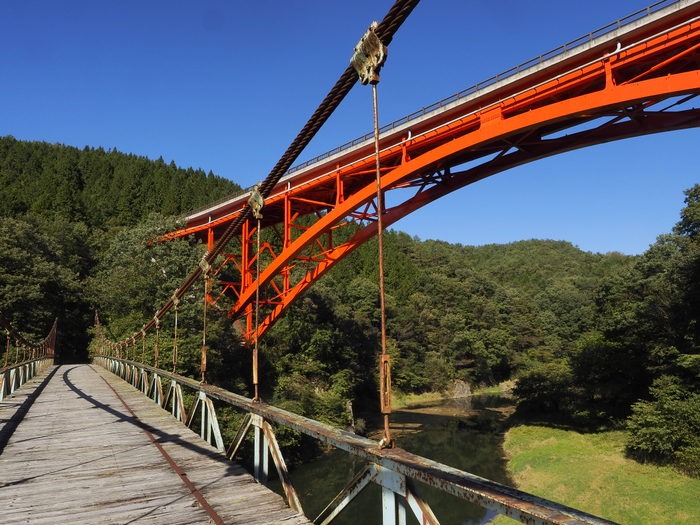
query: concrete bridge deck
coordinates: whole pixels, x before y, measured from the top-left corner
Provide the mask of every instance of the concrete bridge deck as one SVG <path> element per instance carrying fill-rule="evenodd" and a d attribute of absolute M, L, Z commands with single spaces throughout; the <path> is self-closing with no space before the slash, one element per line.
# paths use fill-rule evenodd
<path fill-rule="evenodd" d="M 284 524 L 291 525 L 310 523 L 307 519 L 289 509 L 281 497 L 259 484 L 238 465 L 229 461 L 203 440 L 128 384 L 98 366 L 65 365 L 50 369 L 28 383 L 0 405 L 0 522 L 7 524 L 120 523 L 207 524 L 211 523 Z"/>

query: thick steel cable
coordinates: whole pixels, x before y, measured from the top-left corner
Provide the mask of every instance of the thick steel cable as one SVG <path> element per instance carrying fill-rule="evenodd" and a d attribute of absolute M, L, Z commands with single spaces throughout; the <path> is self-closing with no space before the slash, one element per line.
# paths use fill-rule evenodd
<path fill-rule="evenodd" d="M 174 331 L 173 341 L 172 362 L 172 372 L 176 373 L 177 369 L 178 357 L 178 305 L 179 304 L 175 303 L 174 308 L 175 308 Z"/>
<path fill-rule="evenodd" d="M 4 359 L 4 368 L 7 368 L 8 365 L 8 361 L 11 348 L 11 339 L 9 330 L 7 330 L 6 341 L 6 349 Z"/>
<path fill-rule="evenodd" d="M 204 295 L 203 306 L 202 335 L 201 358 L 200 366 L 201 378 L 201 383 L 206 383 L 207 361 L 207 342 L 206 338 L 207 334 L 207 320 L 209 296 L 209 285 L 210 279 L 207 273 L 204 277 Z"/>
<path fill-rule="evenodd" d="M 352 66 L 348 66 L 344 72 L 268 175 L 258 187 L 263 199 L 267 197 L 275 186 L 333 112 L 358 80 L 357 74 Z M 206 273 L 215 259 L 229 242 L 240 230 L 242 226 L 250 217 L 252 213 L 250 206 L 246 205 L 239 216 L 232 221 L 212 249 L 204 255 L 200 264 L 186 278 L 181 286 L 174 293 L 172 298 L 168 300 L 142 330 L 146 331 L 150 329 L 174 306 L 175 300 L 179 300 L 202 274 Z M 388 46 L 398 29 L 418 4 L 420 0 L 397 0 L 374 31 L 384 45 Z M 138 333 L 131 337 L 135 340 L 142 335 Z"/>

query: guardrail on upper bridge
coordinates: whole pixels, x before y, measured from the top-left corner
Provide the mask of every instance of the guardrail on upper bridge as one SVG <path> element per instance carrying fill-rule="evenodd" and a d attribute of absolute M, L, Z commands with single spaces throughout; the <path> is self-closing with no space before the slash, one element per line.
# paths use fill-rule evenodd
<path fill-rule="evenodd" d="M 651 4 L 617 20 L 585 34 L 566 43 L 492 76 L 451 95 L 417 110 L 380 127 L 379 132 L 383 135 L 412 122 L 417 121 L 432 113 L 449 107 L 479 93 L 485 89 L 512 78 L 533 68 L 543 66 L 552 60 L 565 55 L 578 47 L 590 44 L 597 39 L 613 33 L 628 25 L 642 21 L 675 4 L 682 5 L 678 0 L 657 0 Z M 286 171 L 285 177 L 292 175 L 312 165 L 368 142 L 373 138 L 373 130 L 293 166 Z M 234 199 L 251 193 L 253 189 L 252 185 L 232 193 L 204 205 L 188 210 L 181 219 L 184 223 L 186 218 Z"/>
<path fill-rule="evenodd" d="M 580 524 L 601 525 L 614 523 L 609 521 L 471 474 L 397 448 L 381 449 L 375 441 L 225 390 L 208 384 L 139 363 L 112 357 L 96 356 L 93 361 L 128 382 L 189 427 L 199 421 L 199 435 L 231 460 L 235 457 L 250 429 L 254 429 L 253 474 L 259 482 L 266 483 L 268 478 L 268 458 L 272 457 L 289 505 L 299 512 L 303 511 L 270 423 L 290 428 L 350 454 L 366 462 L 365 466 L 312 522 L 327 525 L 372 481 L 382 488 L 383 524 L 406 524 L 406 508 L 411 509 L 421 524 L 439 524 L 429 505 L 418 495 L 416 481 L 431 486 L 464 500 L 528 524 Z M 246 413 L 232 444 L 225 447 L 212 400 L 217 400 Z M 194 401 L 187 410 L 183 387 L 195 393 Z"/>

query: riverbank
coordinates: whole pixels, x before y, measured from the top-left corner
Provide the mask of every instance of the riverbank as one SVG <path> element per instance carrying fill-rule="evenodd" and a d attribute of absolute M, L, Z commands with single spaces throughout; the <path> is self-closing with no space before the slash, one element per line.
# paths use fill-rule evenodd
<path fill-rule="evenodd" d="M 679 474 L 671 468 L 643 465 L 624 457 L 624 432 L 604 432 L 593 434 L 585 434 L 544 427 L 523 425 L 511 428 L 507 433 L 504 444 L 510 474 L 519 489 L 571 506 L 625 525 L 692 524 L 700 523 L 700 481 Z M 515 522 L 500 515 L 493 523 L 497 525 L 507 525 Z"/>
<path fill-rule="evenodd" d="M 449 391 L 443 392 L 428 392 L 420 394 L 407 394 L 395 393 L 392 402 L 392 406 L 395 410 L 418 406 L 441 403 L 451 399 L 458 399 L 481 395 L 510 395 L 513 385 L 513 381 L 509 381 L 493 386 L 476 388 L 473 392 L 467 383 L 457 382 Z"/>
<path fill-rule="evenodd" d="M 700 524 L 700 480 L 683 476 L 672 468 L 640 464 L 624 456 L 625 433 L 620 431 L 589 434 L 532 425 L 517 425 L 505 432 L 502 448 L 507 459 L 508 484 L 523 490 L 625 525 Z M 484 419 L 479 415 L 485 407 L 473 407 L 463 402 L 473 397 L 456 399 L 448 393 L 428 393 L 398 397 L 394 403 L 395 413 L 392 418 L 392 428 L 396 435 L 406 437 L 415 432 L 419 437 L 427 422 L 428 427 L 441 418 L 458 419 L 462 430 L 480 427 L 488 433 L 508 426 L 507 420 L 514 407 L 491 407 L 486 410 L 493 415 L 500 411 L 500 417 Z M 517 522 L 499 515 L 492 523 L 496 525 L 509 525 Z M 487 390 L 492 394 L 502 394 L 509 390 L 500 386 Z"/>

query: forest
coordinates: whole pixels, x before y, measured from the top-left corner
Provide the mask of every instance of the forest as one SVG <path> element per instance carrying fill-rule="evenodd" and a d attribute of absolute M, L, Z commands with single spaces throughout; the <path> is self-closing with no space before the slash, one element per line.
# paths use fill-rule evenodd
<path fill-rule="evenodd" d="M 420 240 L 393 230 L 385 236 L 388 337 L 394 387 L 400 393 L 445 392 L 465 383 L 473 387 L 511 382 L 518 401 L 518 418 L 589 431 L 614 428 L 627 430 L 626 454 L 640 461 L 671 465 L 688 475 L 700 477 L 700 184 L 688 189 L 677 225 L 640 256 L 584 252 L 566 241 L 526 240 L 506 245 L 468 246 Z M 63 361 L 88 360 L 97 314 L 108 338 L 118 341 L 139 329 L 170 296 L 201 257 L 204 247 L 192 239 L 150 244 L 160 233 L 173 229 L 186 211 L 239 191 L 241 187 L 216 175 L 118 152 L 23 141 L 6 136 L 0 140 L 0 309 L 29 339 L 41 339 L 58 316 Z M 347 257 L 297 301 L 261 341 L 263 398 L 279 406 L 336 425 L 348 425 L 348 402 L 360 414 L 376 405 L 379 314 L 377 242 L 370 242 Z M 208 323 L 209 381 L 250 396 L 250 348 L 244 347 L 223 310 L 212 310 Z M 179 308 L 177 372 L 198 378 L 204 290 L 194 289 Z M 173 325 L 161 327 L 161 366 L 170 368 Z M 142 347 L 132 349 L 133 355 L 153 362 L 154 335 L 149 334 Z"/>

